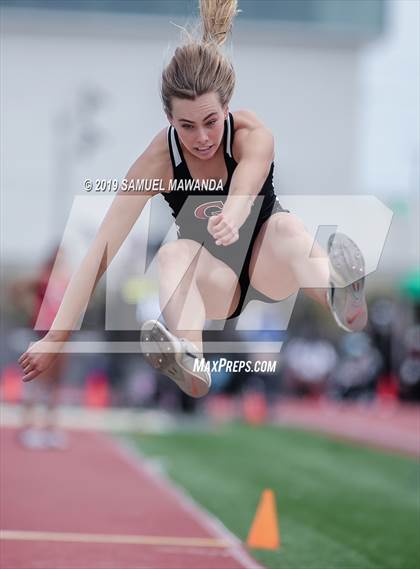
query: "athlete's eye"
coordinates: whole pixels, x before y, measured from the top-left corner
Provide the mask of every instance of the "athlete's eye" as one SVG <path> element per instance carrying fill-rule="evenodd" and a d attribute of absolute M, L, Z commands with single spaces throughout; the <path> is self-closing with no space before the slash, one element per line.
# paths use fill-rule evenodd
<path fill-rule="evenodd" d="M 192 125 L 185 124 L 181 126 L 183 127 L 181 128 L 188 129 L 192 128 Z"/>
<path fill-rule="evenodd" d="M 217 121 L 215 120 L 213 120 L 208 123 L 206 124 L 209 126 L 213 126 Z"/>

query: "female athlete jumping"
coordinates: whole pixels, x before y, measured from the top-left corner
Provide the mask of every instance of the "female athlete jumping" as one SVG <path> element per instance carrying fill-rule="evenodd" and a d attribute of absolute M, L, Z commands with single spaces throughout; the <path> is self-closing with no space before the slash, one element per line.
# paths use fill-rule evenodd
<path fill-rule="evenodd" d="M 331 310 L 337 323 L 347 331 L 361 330 L 367 322 L 367 309 L 364 294 L 364 264 L 361 252 L 347 236 L 337 233 L 330 237 L 327 253 L 318 246 L 297 217 L 281 207 L 273 190 L 274 145 L 271 131 L 251 111 L 228 112 L 235 82 L 234 68 L 219 49 L 230 30 L 237 6 L 237 0 L 200 0 L 203 35 L 201 41 L 190 40 L 177 50 L 162 74 L 161 94 L 164 110 L 170 125 L 159 133 L 129 170 L 127 180 L 161 179 L 163 189 L 148 193 L 118 192 L 86 256 L 71 281 L 52 327 L 45 337 L 26 351 L 19 360 L 24 373 L 23 380 L 29 381 L 48 368 L 67 339 L 87 304 L 98 280 L 106 270 L 148 201 L 160 192 L 171 208 L 178 228 L 178 240 L 162 245 L 158 255 L 160 279 L 160 301 L 166 326 L 157 321 L 146 322 L 142 329 L 142 344 L 146 359 L 174 381 L 188 394 L 197 397 L 207 394 L 211 381 L 210 373 L 195 370 L 194 361 L 202 356 L 202 332 L 206 319 L 226 319 L 238 316 L 249 299 L 256 297 L 270 303 L 283 299 L 303 288 L 308 295 Z M 201 187 L 191 184 L 191 191 L 180 191 L 175 183 L 189 181 L 202 183 Z M 205 181 L 219 181 L 218 191 L 206 191 Z"/>

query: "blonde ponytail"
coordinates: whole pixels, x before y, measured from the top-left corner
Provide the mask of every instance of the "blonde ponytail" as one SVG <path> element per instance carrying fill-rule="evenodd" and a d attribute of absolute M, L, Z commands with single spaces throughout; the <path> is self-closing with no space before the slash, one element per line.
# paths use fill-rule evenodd
<path fill-rule="evenodd" d="M 237 8 L 238 0 L 200 0 L 200 9 L 202 29 L 202 37 L 201 41 L 194 40 L 188 32 L 186 45 L 177 48 L 171 60 L 162 73 L 161 88 L 161 96 L 164 109 L 169 117 L 172 113 L 172 97 L 192 100 L 201 95 L 213 92 L 217 93 L 222 107 L 228 104 L 232 96 L 235 83 L 235 73 L 231 63 L 218 47 L 224 43 L 232 27 L 233 19 L 238 12 Z"/>
<path fill-rule="evenodd" d="M 207 43 L 214 41 L 217 45 L 221 45 L 225 42 L 226 38 L 232 27 L 234 17 L 238 13 L 237 6 L 237 0 L 200 0 L 200 10 L 203 32 L 202 42 Z"/>

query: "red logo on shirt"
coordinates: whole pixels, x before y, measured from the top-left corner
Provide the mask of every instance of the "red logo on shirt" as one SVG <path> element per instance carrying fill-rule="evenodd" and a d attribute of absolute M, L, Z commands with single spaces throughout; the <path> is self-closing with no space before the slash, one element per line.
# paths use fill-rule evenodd
<path fill-rule="evenodd" d="M 217 215 L 222 212 L 223 205 L 224 205 L 223 201 L 214 201 L 205 203 L 197 207 L 194 212 L 195 217 L 199 219 L 206 219 L 212 216 Z"/>

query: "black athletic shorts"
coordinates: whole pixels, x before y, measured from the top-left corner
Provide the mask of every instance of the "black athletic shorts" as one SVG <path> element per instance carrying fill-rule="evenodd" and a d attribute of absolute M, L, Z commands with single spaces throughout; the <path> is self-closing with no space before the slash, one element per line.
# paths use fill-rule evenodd
<path fill-rule="evenodd" d="M 290 213 L 290 211 L 282 207 L 276 198 L 270 207 L 262 209 L 255 222 L 256 215 L 251 213 L 244 225 L 240 228 L 238 241 L 228 246 L 217 246 L 213 237 L 207 233 L 205 237 L 199 237 L 179 227 L 178 237 L 193 240 L 200 243 L 215 257 L 226 263 L 238 276 L 241 291 L 239 301 L 235 311 L 226 319 L 232 319 L 238 317 L 247 303 L 252 300 L 259 300 L 269 303 L 278 302 L 254 289 L 250 283 L 249 268 L 253 247 L 256 239 L 262 226 L 269 217 L 274 214 L 280 212 Z"/>

